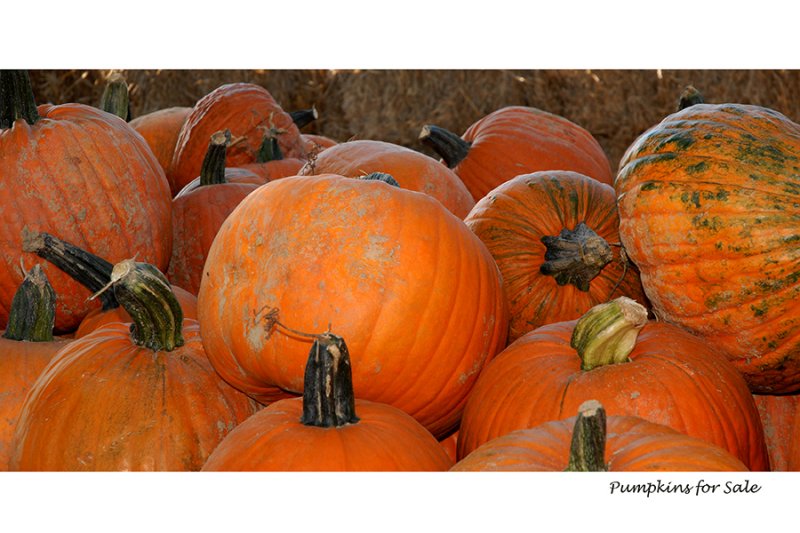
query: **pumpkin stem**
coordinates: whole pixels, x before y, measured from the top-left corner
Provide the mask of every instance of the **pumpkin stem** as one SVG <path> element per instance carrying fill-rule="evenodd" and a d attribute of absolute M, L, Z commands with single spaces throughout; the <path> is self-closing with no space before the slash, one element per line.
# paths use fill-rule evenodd
<path fill-rule="evenodd" d="M 571 472 L 604 472 L 608 470 L 605 460 L 606 435 L 607 431 L 606 426 L 607 417 L 603 407 L 597 400 L 589 400 L 580 405 L 573 432 L 570 449 L 569 461 L 566 471 Z"/>
<path fill-rule="evenodd" d="M 298 129 L 300 129 L 314 121 L 318 118 L 318 113 L 315 107 L 310 108 L 312 109 L 299 110 L 293 111 L 289 113 L 294 123 Z"/>
<path fill-rule="evenodd" d="M 183 312 L 167 278 L 154 266 L 150 264 L 128 259 L 114 265 L 111 277 L 111 285 L 116 298 L 133 319 L 131 327 L 131 336 L 134 343 L 156 351 L 171 351 L 185 343 L 182 334 Z"/>
<path fill-rule="evenodd" d="M 200 174 L 200 186 L 227 183 L 225 175 L 227 147 L 231 141 L 231 132 L 227 130 L 215 132 L 211 137 L 206 154 L 202 163 Z"/>
<path fill-rule="evenodd" d="M 681 94 L 677 106 L 677 112 L 696 104 L 704 103 L 704 98 L 700 91 L 690 84 L 684 90 Z"/>
<path fill-rule="evenodd" d="M 37 342 L 48 342 L 53 340 L 53 331 L 55 320 L 55 307 L 56 295 L 40 264 L 36 264 L 31 270 L 27 272 L 23 281 L 14 295 L 9 313 L 8 325 L 2 337 L 11 340 Z"/>
<path fill-rule="evenodd" d="M 264 163 L 284 159 L 278 143 L 277 136 L 270 132 L 264 136 L 262 143 L 256 155 L 256 163 Z"/>
<path fill-rule="evenodd" d="M 130 121 L 130 111 L 128 86 L 124 77 L 119 73 L 114 73 L 108 77 L 104 91 L 101 97 L 99 108 L 104 111 L 108 112 L 117 116 L 126 121 Z"/>
<path fill-rule="evenodd" d="M 433 125 L 426 125 L 422 128 L 419 138 L 421 142 L 435 151 L 444 161 L 447 166 L 452 169 L 458 165 L 467 155 L 471 147 L 471 143 L 466 141 L 459 136 L 443 128 Z"/>
<path fill-rule="evenodd" d="M 34 232 L 23 228 L 23 237 L 22 246 L 24 251 L 34 253 L 51 263 L 70 276 L 76 281 L 88 289 L 91 293 L 95 293 L 103 288 L 109 281 L 111 276 L 113 265 L 109 262 L 72 244 L 44 232 Z M 107 292 L 101 295 L 102 310 L 108 310 L 120 307 L 112 292 Z"/>
<path fill-rule="evenodd" d="M 39 116 L 29 75 L 26 70 L 0 70 L 0 129 L 6 129 L 11 128 L 17 119 L 23 119 L 31 126 L 39 120 Z"/>
<path fill-rule="evenodd" d="M 400 185 L 393 176 L 387 173 L 379 172 L 374 172 L 369 174 L 361 176 L 356 179 L 375 181 L 380 181 L 399 188 Z"/>
<path fill-rule="evenodd" d="M 581 370 L 589 370 L 601 366 L 626 362 L 635 344 L 639 332 L 647 322 L 647 309 L 630 298 L 622 296 L 614 300 L 592 307 L 576 323 L 571 340 L 571 345 L 577 352 L 582 362 Z"/>
<path fill-rule="evenodd" d="M 543 236 L 540 241 L 546 246 L 545 261 L 540 267 L 540 272 L 545 275 L 550 275 L 554 277 L 558 285 L 572 284 L 582 291 L 588 291 L 591 282 L 613 258 L 613 253 L 610 245 L 583 222 L 579 222 L 573 230 L 563 229 L 558 236 Z"/>
<path fill-rule="evenodd" d="M 355 402 L 353 389 L 351 365 L 348 349 L 343 339 L 331 333 L 323 333 L 317 337 L 310 350 L 304 374 L 303 411 L 301 423 L 305 425 L 327 428 L 337 427 L 358 422 L 355 410 Z"/>

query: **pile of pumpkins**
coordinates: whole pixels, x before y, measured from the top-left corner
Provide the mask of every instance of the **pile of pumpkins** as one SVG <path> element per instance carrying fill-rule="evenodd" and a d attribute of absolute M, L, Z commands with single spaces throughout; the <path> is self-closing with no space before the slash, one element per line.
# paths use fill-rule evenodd
<path fill-rule="evenodd" d="M 628 470 L 800 470 L 800 435 L 797 420 L 800 361 L 800 127 L 776 111 L 750 104 L 705 104 L 697 91 L 682 94 L 678 110 L 634 140 L 615 171 L 592 134 L 564 118 L 530 107 L 510 106 L 484 116 L 460 136 L 433 124 L 422 127 L 419 140 L 441 157 L 378 140 L 336 140 L 300 132 L 317 111 L 285 111 L 262 86 L 239 82 L 220 86 L 190 107 L 168 108 L 131 119 L 125 79 L 111 78 L 99 106 L 36 104 L 26 71 L 0 71 L 0 407 L 0 469 L 28 471 L 211 470 L 261 471 Z"/>

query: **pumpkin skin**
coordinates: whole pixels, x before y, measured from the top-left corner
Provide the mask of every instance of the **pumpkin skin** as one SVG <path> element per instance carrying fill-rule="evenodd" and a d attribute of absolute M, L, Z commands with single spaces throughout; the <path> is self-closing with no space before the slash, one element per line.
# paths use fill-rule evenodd
<path fill-rule="evenodd" d="M 297 127 L 289 114 L 285 112 L 266 89 L 257 85 L 246 83 L 234 83 L 221 86 L 199 100 L 187 118 L 179 135 L 170 169 L 170 174 L 178 190 L 199 175 L 209 138 L 217 131 L 229 129 L 234 140 L 228 151 L 228 165 L 234 167 L 255 162 L 265 133 L 272 129 L 280 131 L 278 141 L 283 157 L 304 159 L 306 154 L 305 147 Z"/>
<path fill-rule="evenodd" d="M 463 458 L 485 442 L 519 429 L 531 428 L 548 421 L 570 417 L 587 398 L 595 398 L 604 405 L 609 416 L 627 415 L 637 416 L 722 447 L 740 460 L 751 470 L 769 470 L 769 464 L 763 430 L 754 401 L 742 377 L 723 355 L 701 340 L 673 325 L 655 321 L 648 321 L 639 333 L 628 362 L 581 370 L 581 359 L 569 344 L 577 321 L 566 321 L 543 326 L 521 337 L 502 352 L 483 370 L 467 402 L 459 432 L 458 446 L 459 458 Z"/>
<path fill-rule="evenodd" d="M 638 266 L 645 291 L 659 319 L 679 325 L 720 348 L 744 376 L 753 393 L 789 393 L 800 389 L 800 282 L 797 275 L 800 253 L 796 243 L 800 230 L 795 206 L 800 198 L 797 163 L 800 156 L 800 127 L 777 112 L 761 107 L 735 104 L 697 104 L 669 116 L 638 138 L 623 157 L 615 186 L 619 202 L 621 239 L 631 260 Z"/>
<path fill-rule="evenodd" d="M 494 188 L 517 175 L 547 170 L 568 170 L 584 174 L 604 183 L 612 184 L 614 176 L 607 158 L 601 146 L 587 130 L 564 118 L 532 107 L 508 106 L 497 110 L 485 116 L 471 125 L 461 137 L 465 144 L 466 153 L 460 161 L 451 160 L 441 145 L 435 144 L 435 137 L 431 137 L 430 127 L 424 128 L 420 138 L 431 145 L 462 180 L 477 202 Z"/>
<path fill-rule="evenodd" d="M 0 189 L 0 209 L 5 213 L 0 235 L 0 324 L 6 324 L 10 302 L 21 277 L 18 268 L 20 259 L 29 264 L 37 260 L 35 255 L 22 252 L 23 233 L 41 231 L 53 233 L 113 262 L 134 256 L 165 269 L 171 252 L 169 207 L 170 193 L 164 173 L 145 141 L 120 118 L 92 107 L 79 104 L 47 105 L 38 106 L 39 120 L 32 125 L 21 119 L 16 120 L 10 129 L 0 130 L 0 166 L 4 170 Z M 96 303 L 86 301 L 90 294 L 67 275 L 46 263 L 43 267 L 58 296 L 56 322 L 56 332 L 72 332 Z"/>
<path fill-rule="evenodd" d="M 761 418 L 770 459 L 770 463 L 772 471 L 800 471 L 800 416 L 800 395 L 753 395 Z"/>
<path fill-rule="evenodd" d="M 605 461 L 610 472 L 653 471 L 713 472 L 718 471 L 747 471 L 746 465 L 722 448 L 700 439 L 688 436 L 664 425 L 656 424 L 635 416 L 609 416 L 607 420 L 608 433 L 605 454 Z M 534 428 L 515 431 L 487 442 L 454 465 L 451 471 L 538 471 L 563 472 L 568 465 L 571 441 L 576 417 L 546 422 Z"/>
<path fill-rule="evenodd" d="M 517 176 L 499 186 L 478 202 L 465 219 L 465 223 L 486 245 L 499 267 L 509 307 L 510 320 L 508 341 L 512 342 L 527 332 L 547 323 L 576 319 L 593 306 L 623 294 L 639 301 L 644 301 L 644 294 L 635 268 L 625 264 L 620 254 L 616 197 L 612 187 L 578 173 L 567 171 L 544 171 Z M 542 273 L 543 265 L 552 259 L 556 260 L 577 254 L 570 248 L 559 253 L 554 244 L 545 244 L 542 239 L 558 237 L 565 230 L 571 232 L 582 222 L 603 240 L 602 251 L 607 254 L 592 272 L 593 278 L 581 275 L 575 280 L 571 273 L 584 266 L 584 261 L 570 261 L 569 266 L 560 269 L 570 280 L 559 280 L 555 275 Z M 598 257 L 596 237 L 592 236 L 588 240 L 572 241 L 581 243 L 579 258 Z M 558 256 L 549 258 L 547 254 L 556 252 Z"/>
<path fill-rule="evenodd" d="M 300 175 L 336 174 L 353 178 L 376 172 L 388 173 L 394 177 L 402 188 L 426 193 L 440 201 L 447 209 L 460 218 L 466 216 L 474 205 L 474 201 L 456 174 L 428 156 L 405 147 L 386 142 L 373 140 L 356 140 L 342 143 L 326 149 L 300 171 Z"/>
<path fill-rule="evenodd" d="M 300 134 L 306 146 L 306 151 L 310 154 L 316 152 L 320 152 L 325 149 L 337 145 L 338 141 L 326 136 L 317 134 Z"/>
<path fill-rule="evenodd" d="M 169 170 L 180 131 L 192 108 L 183 106 L 176 106 L 155 111 L 138 117 L 130 121 L 129 125 L 142 135 L 164 171 L 170 186 L 171 193 L 173 197 L 180 189 L 172 180 Z"/>
<path fill-rule="evenodd" d="M 207 354 L 222 378 L 264 404 L 302 391 L 308 341 L 270 323 L 268 311 L 278 309 L 280 322 L 297 331 L 322 332 L 332 325 L 348 342 L 353 361 L 353 380 L 357 398 L 393 405 L 413 416 L 438 438 L 453 432 L 480 368 L 506 344 L 507 313 L 497 268 L 485 247 L 460 220 L 427 195 L 394 187 L 383 182 L 354 179 L 333 175 L 290 177 L 270 182 L 250 194 L 224 222 L 209 251 L 198 296 L 198 312 Z"/>

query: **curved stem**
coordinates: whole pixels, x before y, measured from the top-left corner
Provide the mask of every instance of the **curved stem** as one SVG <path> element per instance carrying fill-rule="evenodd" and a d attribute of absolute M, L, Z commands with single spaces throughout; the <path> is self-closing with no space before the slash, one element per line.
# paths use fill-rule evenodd
<path fill-rule="evenodd" d="M 574 427 L 570 449 L 569 462 L 566 471 L 573 472 L 604 472 L 609 470 L 605 460 L 606 435 L 607 431 L 606 427 L 607 417 L 603 407 L 597 400 L 588 400 L 580 406 Z"/>
<path fill-rule="evenodd" d="M 318 118 L 318 113 L 315 107 L 310 108 L 312 109 L 299 110 L 293 111 L 289 113 L 294 123 L 298 129 L 300 129 L 314 121 Z"/>
<path fill-rule="evenodd" d="M 301 421 L 304 425 L 328 428 L 359 422 L 355 410 L 355 405 L 350 358 L 346 344 L 342 338 L 331 333 L 323 333 L 316 338 L 309 353 L 304 376 L 303 411 Z"/>
<path fill-rule="evenodd" d="M 217 132 L 212 135 L 201 167 L 200 176 L 200 186 L 226 183 L 225 171 L 227 147 L 231 140 L 231 132 L 227 130 Z"/>
<path fill-rule="evenodd" d="M 456 167 L 468 154 L 472 143 L 466 141 L 459 136 L 443 128 L 433 125 L 426 125 L 422 128 L 419 138 L 421 142 L 435 151 L 444 161 L 447 166 L 452 169 Z"/>
<path fill-rule="evenodd" d="M 116 298 L 132 318 L 131 336 L 134 343 L 156 351 L 171 351 L 185 343 L 182 334 L 183 311 L 173 293 L 169 282 L 159 270 L 152 265 L 128 259 L 116 264 L 113 269 L 111 277 L 111 284 Z"/>
<path fill-rule="evenodd" d="M 553 276 L 558 284 L 563 286 L 569 283 L 584 291 L 588 291 L 591 282 L 613 258 L 613 253 L 610 245 L 582 221 L 573 230 L 563 229 L 558 236 L 543 236 L 540 241 L 546 246 L 545 261 L 540 267 L 540 273 Z"/>
<path fill-rule="evenodd" d="M 577 321 L 571 339 L 571 345 L 577 352 L 582 362 L 581 369 L 587 370 L 606 365 L 624 363 L 629 360 L 629 356 L 635 345 L 638 334 L 647 322 L 647 311 L 645 307 L 631 299 L 623 296 L 612 301 L 594 306 Z"/>
<path fill-rule="evenodd" d="M 105 111 L 115 115 L 127 121 L 130 121 L 129 95 L 127 83 L 124 77 L 118 73 L 113 73 L 107 80 L 100 102 L 99 108 Z"/>
<path fill-rule="evenodd" d="M 27 274 L 13 297 L 6 330 L 2 336 L 7 339 L 13 340 L 35 342 L 48 342 L 53 340 L 53 331 L 55 320 L 55 309 L 56 295 L 40 264 L 36 264 Z"/>
<path fill-rule="evenodd" d="M 99 291 L 110 281 L 113 265 L 104 259 L 44 232 L 33 232 L 23 229 L 23 251 L 34 253 L 53 264 L 86 288 L 92 293 Z M 111 291 L 101 295 L 102 310 L 118 308 L 119 304 Z"/>
<path fill-rule="evenodd" d="M 678 102 L 677 109 L 679 111 L 692 106 L 692 105 L 704 103 L 703 95 L 694 86 L 688 85 L 681 94 Z"/>
<path fill-rule="evenodd" d="M 21 70 L 0 70 L 0 129 L 11 128 L 17 119 L 23 119 L 31 126 L 39 120 L 39 116 L 29 75 L 27 71 Z"/>

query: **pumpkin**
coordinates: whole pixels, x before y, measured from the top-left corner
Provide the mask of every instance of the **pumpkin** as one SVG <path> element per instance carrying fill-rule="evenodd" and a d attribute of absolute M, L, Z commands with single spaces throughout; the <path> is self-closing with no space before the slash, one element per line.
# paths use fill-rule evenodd
<path fill-rule="evenodd" d="M 33 385 L 23 405 L 16 429 L 10 469 L 26 471 L 95 471 L 150 470 L 182 471 L 199 470 L 213 449 L 232 428 L 255 412 L 254 405 L 247 397 L 224 383 L 214 371 L 204 354 L 197 321 L 182 318 L 181 309 L 165 277 L 151 265 L 127 260 L 114 265 L 112 289 L 133 318 L 133 324 L 112 323 L 74 341 L 58 352 Z"/>
<path fill-rule="evenodd" d="M 765 439 L 769 453 L 771 470 L 776 471 L 800 471 L 800 395 L 767 395 L 755 394 L 754 398 L 764 429 Z"/>
<path fill-rule="evenodd" d="M 245 181 L 241 182 L 228 181 L 229 168 L 225 168 L 227 141 L 226 132 L 218 132 L 212 136 L 199 178 L 191 182 L 173 199 L 172 208 L 173 251 L 167 275 L 171 282 L 184 288 L 193 294 L 197 294 L 207 254 L 213 240 L 222 223 L 238 204 L 249 194 L 257 188 L 258 184 Z M 231 179 L 241 179 L 241 176 Z"/>
<path fill-rule="evenodd" d="M 323 135 L 306 133 L 300 135 L 306 146 L 306 152 L 309 154 L 318 153 L 326 149 L 334 146 L 338 144 L 338 141 Z"/>
<path fill-rule="evenodd" d="M 47 233 L 27 233 L 23 242 L 23 249 L 45 259 L 86 288 L 92 295 L 89 299 L 94 300 L 96 296 L 101 300 L 101 307 L 92 309 L 82 320 L 73 334 L 74 338 L 80 338 L 102 325 L 113 322 L 130 322 L 131 318 L 125 309 L 117 300 L 112 291 L 103 290 L 111 281 L 113 265 L 104 259 Z M 197 300 L 195 295 L 179 287 L 172 286 L 173 293 L 180 303 L 184 317 L 194 319 L 197 315 Z"/>
<path fill-rule="evenodd" d="M 233 141 L 228 151 L 228 165 L 234 167 L 255 162 L 265 134 L 270 133 L 278 136 L 278 141 L 282 154 L 288 158 L 305 158 L 306 151 L 299 132 L 290 115 L 284 111 L 267 90 L 258 85 L 246 83 L 233 83 L 221 86 L 207 94 L 196 103 L 186 120 L 179 135 L 169 172 L 178 190 L 199 175 L 209 139 L 215 132 L 226 129 L 231 131 Z"/>
<path fill-rule="evenodd" d="M 483 117 L 471 125 L 461 137 L 443 128 L 433 125 L 425 125 L 420 134 L 420 141 L 435 151 L 452 170 L 461 178 L 474 199 L 478 201 L 494 188 L 517 175 L 547 170 L 566 170 L 578 172 L 608 184 L 613 184 L 613 174 L 608 160 L 601 146 L 589 132 L 565 118 L 532 107 L 508 106 L 497 110 Z"/>
<path fill-rule="evenodd" d="M 800 200 L 798 164 L 800 157 L 800 126 L 775 111 L 758 106 L 735 104 L 696 104 L 671 115 L 639 137 L 623 155 L 615 185 L 620 213 L 620 237 L 629 257 L 639 269 L 643 286 L 658 319 L 680 326 L 719 348 L 744 376 L 753 393 L 781 394 L 800 390 L 800 250 L 796 245 L 800 235 L 796 205 Z"/>
<path fill-rule="evenodd" d="M 517 339 L 484 368 L 467 402 L 459 431 L 458 457 L 462 458 L 484 443 L 515 430 L 531 428 L 548 421 L 569 418 L 587 398 L 600 401 L 611 415 L 637 416 L 722 447 L 739 459 L 751 470 L 768 470 L 769 464 L 763 430 L 754 401 L 741 375 L 714 347 L 671 324 L 647 320 L 647 309 L 628 298 L 620 297 L 610 302 L 595 306 L 577 321 L 566 321 L 545 325 Z"/>
<path fill-rule="evenodd" d="M 747 471 L 746 465 L 722 448 L 700 439 L 688 436 L 669 427 L 632 416 L 607 416 L 604 407 L 595 400 L 589 400 L 580 405 L 577 416 L 561 420 L 546 422 L 534 428 L 514 431 L 485 443 L 455 465 L 451 471 L 566 471 L 570 472 L 601 471 Z"/>
<path fill-rule="evenodd" d="M 392 406 L 354 398 L 350 355 L 343 338 L 331 333 L 324 333 L 315 338 L 309 352 L 304 379 L 303 397 L 280 400 L 266 407 L 235 428 L 215 449 L 203 467 L 203 471 L 445 471 L 453 465 L 453 461 L 429 432 L 409 415 Z"/>
<path fill-rule="evenodd" d="M 300 175 L 336 174 L 351 177 L 358 177 L 375 172 L 382 172 L 392 175 L 402 188 L 426 193 L 440 201 L 447 209 L 460 218 L 466 216 L 474 205 L 472 198 L 457 175 L 430 157 L 405 147 L 382 141 L 370 140 L 353 140 L 328 148 L 321 152 L 300 171 Z"/>
<path fill-rule="evenodd" d="M 19 414 L 28 391 L 33 383 L 58 350 L 69 343 L 72 339 L 53 337 L 53 330 L 55 315 L 55 294 L 40 265 L 38 264 L 28 271 L 15 295 L 11 307 L 8 326 L 0 338 L 0 433 L 0 471 L 7 471 L 11 453 L 11 443 Z"/>
<path fill-rule="evenodd" d="M 595 305 L 623 295 L 643 302 L 644 296 L 636 270 L 625 261 L 619 240 L 616 197 L 612 187 L 580 174 L 568 171 L 544 171 L 515 177 L 499 186 L 478 202 L 465 219 L 465 223 L 486 245 L 500 269 L 509 306 L 509 342 L 546 323 L 576 319 Z"/>
<path fill-rule="evenodd" d="M 128 124 L 133 128 L 143 137 L 154 154 L 165 173 L 169 183 L 172 197 L 182 188 L 173 180 L 169 170 L 180 130 L 193 108 L 185 106 L 175 106 L 150 112 L 132 119 Z"/>
<path fill-rule="evenodd" d="M 267 183 L 246 197 L 223 223 L 209 251 L 198 296 L 198 312 L 207 354 L 222 378 L 264 403 L 303 391 L 303 371 L 307 352 L 306 341 L 290 331 L 320 332 L 333 325 L 347 341 L 354 355 L 353 380 L 357 397 L 398 407 L 414 417 L 438 438 L 451 433 L 458 424 L 463 405 L 482 367 L 506 344 L 507 314 L 499 273 L 486 247 L 461 221 L 430 196 L 392 186 L 378 180 L 353 179 L 335 175 L 289 177 Z"/>
<path fill-rule="evenodd" d="M 277 179 L 290 176 L 297 175 L 305 164 L 305 160 L 294 158 L 284 158 L 279 145 L 277 136 L 270 134 L 264 136 L 261 148 L 256 155 L 256 161 L 253 163 L 242 164 L 240 168 L 258 175 L 261 179 L 261 184 Z"/>
<path fill-rule="evenodd" d="M 171 253 L 169 190 L 163 171 L 144 140 L 121 119 L 93 107 L 79 104 L 48 105 L 35 106 L 27 72 L 0 70 L 0 164 L 3 186 L 0 196 L 0 209 L 5 215 L 0 229 L 0 327 L 4 327 L 8 319 L 9 307 L 20 278 L 17 268 L 20 258 L 30 263 L 35 257 L 21 253 L 24 233 L 41 231 L 55 233 L 91 252 L 115 261 L 134 256 L 165 269 Z M 84 288 L 51 265 L 45 264 L 42 268 L 59 296 L 56 305 L 56 330 L 63 333 L 73 330 L 92 307 L 85 301 L 89 295 Z"/>

